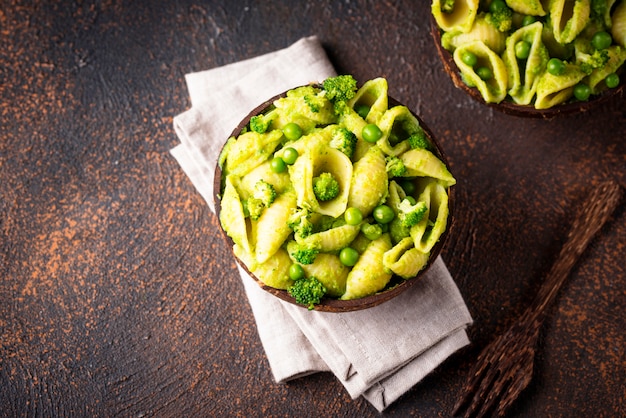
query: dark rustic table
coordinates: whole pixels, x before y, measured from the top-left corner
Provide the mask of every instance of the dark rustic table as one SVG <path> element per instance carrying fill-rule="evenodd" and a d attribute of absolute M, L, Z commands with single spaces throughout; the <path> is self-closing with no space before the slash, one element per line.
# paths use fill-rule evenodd
<path fill-rule="evenodd" d="M 388 416 L 448 416 L 478 351 L 513 321 L 530 302 L 564 240 L 574 215 L 598 180 L 609 174 L 626 184 L 626 109 L 623 95 L 590 112 L 548 121 L 509 116 L 478 104 L 453 86 L 439 61 L 429 31 L 429 1 L 178 1 L 93 2 L 3 1 L 0 10 L 0 416 L 28 416 L 378 416 L 376 410 L 363 399 L 351 400 L 332 374 L 323 373 L 280 385 L 274 383 L 231 254 L 219 235 L 217 221 L 168 151 L 178 143 L 172 127 L 172 117 L 190 107 L 183 74 L 211 68 L 285 47 L 304 36 L 318 35 L 337 70 L 363 80 L 379 76 L 388 77 L 391 93 L 421 115 L 444 146 L 457 179 L 455 223 L 443 255 L 476 321 L 468 331 L 473 344 L 457 353 L 385 411 Z M 626 214 L 622 203 L 577 264 L 541 332 L 534 379 L 510 412 L 511 417 L 615 417 L 625 412 Z"/>

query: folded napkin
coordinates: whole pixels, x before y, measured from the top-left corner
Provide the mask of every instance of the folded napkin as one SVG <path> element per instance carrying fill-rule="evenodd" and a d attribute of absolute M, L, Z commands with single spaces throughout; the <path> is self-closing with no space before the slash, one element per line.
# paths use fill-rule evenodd
<path fill-rule="evenodd" d="M 284 302 L 266 292 L 239 266 L 239 271 L 274 378 L 279 383 L 320 371 L 330 371 L 339 379 L 353 399 L 363 395 L 379 412 L 383 410 L 456 351 L 470 342 L 465 331 L 472 319 L 456 286 L 440 256 L 417 284 L 391 301 L 366 310 L 344 313 L 318 312 Z M 185 75 L 192 107 L 174 118 L 174 127 L 181 143 L 170 151 L 214 212 L 212 190 L 216 158 L 227 137 L 240 121 L 257 105 L 282 91 L 311 82 L 318 82 L 336 74 L 317 38 L 308 36 L 285 49 L 222 67 Z"/>

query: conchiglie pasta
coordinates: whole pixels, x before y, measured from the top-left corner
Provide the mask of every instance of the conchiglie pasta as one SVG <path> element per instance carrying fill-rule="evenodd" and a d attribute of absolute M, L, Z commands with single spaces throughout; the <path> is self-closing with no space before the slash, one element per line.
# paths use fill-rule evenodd
<path fill-rule="evenodd" d="M 412 238 L 408 237 L 402 240 L 389 250 L 384 253 L 383 258 L 383 263 L 384 267 L 402 278 L 407 279 L 415 277 L 420 270 L 425 266 L 429 258 L 429 253 L 424 253 L 415 248 L 414 243 Z"/>
<path fill-rule="evenodd" d="M 251 131 L 245 133 L 239 136 L 229 147 L 228 154 L 226 158 L 224 170 L 233 175 L 242 176 L 269 159 L 280 142 L 282 137 L 282 132 L 279 130 L 274 130 L 267 133 L 261 134 Z"/>
<path fill-rule="evenodd" d="M 253 234 L 255 238 L 255 255 L 258 262 L 263 263 L 275 254 L 292 232 L 287 223 L 290 215 L 296 208 L 296 198 L 294 193 L 285 193 L 278 196 L 274 202 L 268 207 L 263 212 L 257 221 L 252 221 L 253 229 Z"/>
<path fill-rule="evenodd" d="M 453 57 L 456 64 L 460 70 L 464 80 L 468 85 L 477 87 L 486 103 L 499 103 L 506 97 L 508 84 L 508 76 L 506 68 L 500 56 L 493 51 L 482 41 L 473 41 L 457 48 L 454 52 Z M 478 61 L 475 67 L 470 66 L 463 61 L 462 57 L 465 52 L 469 52 L 475 55 Z M 489 69 L 493 75 L 490 79 L 484 80 L 476 73 L 475 68 L 485 67 Z"/>
<path fill-rule="evenodd" d="M 388 191 L 387 187 L 388 179 L 384 154 L 377 146 L 374 146 L 358 161 L 354 164 L 353 173 L 348 202 L 348 206 L 358 208 L 364 216 L 369 215 L 375 207 L 381 203 L 386 197 Z"/>
<path fill-rule="evenodd" d="M 346 210 L 351 184 L 353 169 L 352 161 L 343 152 L 329 147 L 325 147 L 314 156 L 313 165 L 313 177 L 317 176 L 325 172 L 331 173 L 339 184 L 339 195 L 331 200 L 318 202 L 317 212 L 326 215 L 333 217 L 338 217 Z"/>
<path fill-rule="evenodd" d="M 360 232 L 360 225 L 350 225 L 347 224 L 316 233 L 315 233 L 304 238 L 300 238 L 296 236 L 296 240 L 301 243 L 318 249 L 323 252 L 331 252 L 340 250 L 350 244 Z"/>
<path fill-rule="evenodd" d="M 293 284 L 293 280 L 289 276 L 289 269 L 292 263 L 287 251 L 281 248 L 270 258 L 263 263 L 259 263 L 253 256 L 246 252 L 240 246 L 234 246 L 233 249 L 235 254 L 261 282 L 268 286 L 278 289 L 286 289 Z"/>
<path fill-rule="evenodd" d="M 340 299 L 345 300 L 349 300 L 368 296 L 376 293 L 384 288 L 392 277 L 392 274 L 384 269 L 382 261 L 384 253 L 391 248 L 391 242 L 389 234 L 384 234 L 377 239 L 371 242 L 360 256 L 359 259 L 350 272 L 347 277 L 346 290 Z"/>
<path fill-rule="evenodd" d="M 359 88 L 352 99 L 347 103 L 353 110 L 358 106 L 366 106 L 370 109 L 365 118 L 366 123 L 377 123 L 378 120 L 388 108 L 388 84 L 385 78 L 380 77 L 368 81 Z"/>
<path fill-rule="evenodd" d="M 453 4 L 452 10 L 445 10 L 441 0 L 433 0 L 431 7 L 432 13 L 439 27 L 446 31 L 451 31 L 455 30 L 463 32 L 468 32 L 471 28 L 478 11 L 479 4 L 479 0 L 456 0 Z"/>
<path fill-rule="evenodd" d="M 552 23 L 552 27 L 555 39 L 561 44 L 567 44 L 573 41 L 583 30 L 589 22 L 590 18 L 590 0 L 551 0 L 549 6 L 550 18 Z"/>
<path fill-rule="evenodd" d="M 456 180 L 452 175 L 444 163 L 431 152 L 425 149 L 416 148 L 404 153 L 399 157 L 402 161 L 407 169 L 406 177 L 431 177 L 439 180 L 448 187 L 456 184 Z"/>
<path fill-rule="evenodd" d="M 506 0 L 506 4 L 513 10 L 518 13 L 525 15 L 538 16 L 543 16 L 547 13 L 542 3 L 548 3 L 550 2 L 545 0 L 543 2 L 540 0 Z"/>
<path fill-rule="evenodd" d="M 541 22 L 536 22 L 530 25 L 522 27 L 509 36 L 506 43 L 506 48 L 503 58 L 509 77 L 509 94 L 516 103 L 524 105 L 530 104 L 534 98 L 539 80 L 546 67 L 548 60 L 550 59 L 548 50 L 543 44 L 542 40 L 543 26 Z M 530 51 L 528 57 L 523 60 L 519 60 L 516 56 L 516 46 L 520 42 L 526 42 L 531 45 Z"/>
<path fill-rule="evenodd" d="M 623 47 L 626 47 L 626 1 L 622 0 L 622 2 L 616 6 L 615 10 L 611 16 L 611 32 L 614 42 Z"/>
<path fill-rule="evenodd" d="M 324 285 L 327 290 L 327 294 L 331 297 L 339 297 L 345 293 L 347 277 L 350 269 L 343 265 L 337 255 L 324 253 L 319 253 L 312 264 L 301 265 L 307 277 L 314 276 Z"/>
<path fill-rule="evenodd" d="M 603 82 L 609 74 L 616 73 L 626 60 L 626 48 L 615 45 L 608 47 L 609 61 L 604 67 L 596 69 L 585 79 L 591 89 L 593 94 L 597 94 L 606 89 L 606 84 Z"/>
<path fill-rule="evenodd" d="M 393 107 L 385 112 L 380 119 L 378 125 L 384 135 L 377 141 L 378 147 L 387 155 L 397 156 L 405 152 L 411 148 L 408 139 L 411 135 L 421 132 L 421 128 L 417 119 L 406 106 L 399 106 Z"/>
<path fill-rule="evenodd" d="M 227 235 L 232 239 L 234 243 L 240 245 L 246 252 L 252 252 L 252 247 L 248 239 L 248 224 L 246 221 L 240 196 L 235 185 L 238 179 L 235 175 L 228 175 L 225 180 L 225 186 L 221 203 L 221 210 L 219 216 L 220 222 Z"/>
<path fill-rule="evenodd" d="M 436 181 L 429 182 L 417 200 L 425 202 L 428 208 L 427 216 L 421 221 L 410 229 L 410 234 L 416 248 L 420 251 L 425 253 L 429 253 L 438 241 L 445 230 L 447 225 L 447 220 L 449 212 L 447 191 L 443 185 Z"/>
<path fill-rule="evenodd" d="M 446 49 L 452 52 L 461 45 L 475 41 L 481 41 L 495 52 L 499 54 L 505 50 L 506 34 L 498 30 L 485 19 L 485 15 L 478 15 L 470 31 L 466 32 L 457 31 L 445 32 L 441 37 L 442 46 Z"/>
<path fill-rule="evenodd" d="M 287 172 L 277 173 L 271 169 L 270 161 L 266 161 L 242 177 L 240 182 L 241 186 L 242 198 L 245 200 L 251 195 L 255 185 L 258 181 L 263 180 L 272 185 L 278 194 L 283 193 L 291 184 L 289 176 Z"/>
<path fill-rule="evenodd" d="M 537 95 L 534 106 L 538 109 L 545 109 L 564 102 L 573 96 L 573 87 L 584 78 L 586 74 L 578 67 L 566 62 L 564 74 L 556 76 L 546 71 L 541 77 L 537 86 Z"/>

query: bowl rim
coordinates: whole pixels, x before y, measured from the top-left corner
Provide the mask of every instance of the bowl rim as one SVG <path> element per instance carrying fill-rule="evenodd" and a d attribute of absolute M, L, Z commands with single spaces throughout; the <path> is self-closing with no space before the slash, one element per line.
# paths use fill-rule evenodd
<path fill-rule="evenodd" d="M 448 206 L 449 210 L 446 228 L 439 240 L 432 249 L 427 263 L 421 271 L 414 277 L 403 280 L 395 286 L 366 297 L 350 300 L 342 300 L 324 297 L 319 304 L 314 305 L 313 310 L 317 311 L 338 313 L 356 311 L 374 307 L 390 300 L 413 286 L 430 268 L 440 254 L 447 241 L 454 224 L 455 185 L 447 187 L 448 197 Z M 213 198 L 216 215 L 218 219 L 219 229 L 224 240 L 238 265 L 265 291 L 284 301 L 305 309 L 309 307 L 297 303 L 293 297 L 285 290 L 274 288 L 265 284 L 250 271 L 243 261 L 234 254 L 234 242 L 226 233 L 219 220 L 221 209 L 222 171 L 218 162 L 215 166 L 213 190 Z M 296 86 L 274 96 L 258 105 L 243 118 L 227 138 L 237 137 L 249 123 L 251 118 L 267 109 L 276 100 L 287 95 L 288 91 L 300 86 Z M 419 122 L 420 125 L 435 148 L 435 154 L 450 169 L 448 158 L 430 129 L 418 115 L 406 105 L 404 105 Z M 388 95 L 389 108 L 396 105 L 403 105 L 400 101 Z M 225 142 L 218 154 L 218 158 L 227 142 Z M 305 84 L 320 87 L 319 83 Z"/>
<path fill-rule="evenodd" d="M 519 105 L 505 99 L 499 103 L 487 103 L 476 88 L 472 88 L 463 82 L 460 72 L 450 52 L 443 47 L 441 43 L 441 34 L 442 30 L 438 25 L 432 13 L 430 13 L 430 19 L 431 25 L 430 32 L 435 44 L 438 54 L 446 72 L 452 80 L 454 85 L 482 104 L 507 114 L 521 117 L 547 119 L 548 120 L 559 116 L 570 115 L 576 113 L 585 112 L 611 99 L 625 90 L 626 80 L 621 80 L 620 85 L 615 88 L 604 91 L 597 95 L 591 100 L 583 102 L 568 102 L 551 107 L 547 109 L 537 109 L 532 105 Z"/>

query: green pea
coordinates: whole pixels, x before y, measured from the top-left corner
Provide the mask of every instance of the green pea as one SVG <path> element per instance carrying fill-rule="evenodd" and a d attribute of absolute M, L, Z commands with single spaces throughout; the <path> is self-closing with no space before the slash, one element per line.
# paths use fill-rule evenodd
<path fill-rule="evenodd" d="M 462 54 L 461 58 L 463 62 L 467 65 L 471 67 L 474 67 L 477 63 L 478 59 L 476 55 L 470 51 L 466 51 Z"/>
<path fill-rule="evenodd" d="M 365 119 L 368 114 L 369 114 L 370 110 L 371 110 L 369 106 L 362 104 L 355 106 L 355 110 L 358 115 L 362 117 L 361 118 Z"/>
<path fill-rule="evenodd" d="M 535 16 L 527 15 L 523 18 L 522 22 L 522 26 L 527 26 L 532 24 L 536 22 L 537 20 L 537 18 Z"/>
<path fill-rule="evenodd" d="M 563 74 L 565 70 L 565 64 L 560 59 L 556 58 L 552 58 L 548 61 L 547 66 L 547 70 L 550 74 L 558 76 L 559 75 Z"/>
<path fill-rule="evenodd" d="M 589 98 L 591 93 L 591 89 L 588 85 L 583 83 L 578 83 L 580 84 L 575 85 L 573 91 L 574 96 L 577 100 L 581 101 L 585 101 Z"/>
<path fill-rule="evenodd" d="M 297 280 L 301 279 L 305 277 L 305 273 L 304 270 L 301 265 L 293 263 L 289 268 L 288 273 L 289 277 L 293 280 Z"/>
<path fill-rule="evenodd" d="M 344 218 L 347 224 L 352 225 L 359 225 L 362 221 L 363 217 L 361 212 L 358 208 L 354 207 L 348 207 L 344 213 Z"/>
<path fill-rule="evenodd" d="M 350 267 L 354 266 L 357 262 L 359 258 L 359 253 L 354 249 L 350 247 L 345 247 L 340 251 L 339 256 L 340 262 L 344 265 Z"/>
<path fill-rule="evenodd" d="M 288 165 L 290 165 L 294 164 L 297 159 L 299 155 L 298 151 L 292 147 L 288 147 L 283 150 L 283 154 L 282 158 L 284 162 Z"/>
<path fill-rule="evenodd" d="M 619 75 L 615 73 L 610 73 L 612 74 L 607 75 L 605 79 L 605 83 L 608 88 L 614 88 L 618 86 L 620 82 L 620 80 Z"/>
<path fill-rule="evenodd" d="M 606 49 L 612 44 L 613 40 L 611 36 L 607 31 L 601 31 L 594 34 L 591 39 L 591 43 L 594 48 L 598 50 Z"/>
<path fill-rule="evenodd" d="M 374 218 L 378 223 L 382 224 L 386 224 L 392 221 L 395 217 L 395 213 L 392 208 L 386 205 L 379 205 L 374 209 L 372 214 Z"/>
<path fill-rule="evenodd" d="M 375 142 L 382 137 L 382 132 L 378 126 L 374 124 L 368 124 L 363 127 L 362 132 L 362 136 L 364 140 L 371 143 L 375 143 Z"/>
<path fill-rule="evenodd" d="M 289 140 L 295 140 L 299 139 L 302 135 L 302 130 L 300 126 L 298 124 L 294 122 L 290 122 L 283 127 L 283 133 L 285 137 Z"/>
<path fill-rule="evenodd" d="M 404 191 L 407 196 L 412 195 L 415 193 L 416 187 L 414 182 L 410 180 L 404 180 L 399 183 L 399 184 Z"/>
<path fill-rule="evenodd" d="M 284 160 L 280 157 L 274 157 L 270 162 L 270 167 L 273 171 L 277 173 L 281 173 L 285 171 L 287 167 L 287 166 Z"/>
<path fill-rule="evenodd" d="M 490 3 L 489 7 L 489 11 L 492 13 L 496 13 L 502 11 L 503 9 L 508 7 L 505 2 L 504 0 L 494 0 Z"/>
<path fill-rule="evenodd" d="M 489 67 L 479 67 L 476 71 L 476 73 L 481 79 L 485 81 L 489 80 L 493 77 L 493 73 Z"/>
<path fill-rule="evenodd" d="M 529 57 L 531 48 L 531 44 L 528 42 L 524 41 L 520 41 L 515 44 L 515 54 L 518 59 L 526 59 Z"/>

